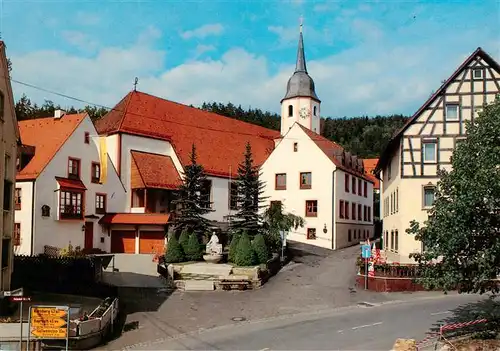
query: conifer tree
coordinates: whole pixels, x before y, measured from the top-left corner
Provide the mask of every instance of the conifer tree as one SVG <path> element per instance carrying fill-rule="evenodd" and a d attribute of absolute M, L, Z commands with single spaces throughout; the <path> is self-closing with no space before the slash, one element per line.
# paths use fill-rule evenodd
<path fill-rule="evenodd" d="M 238 168 L 238 176 L 236 181 L 237 189 L 237 199 L 238 211 L 233 215 L 232 225 L 232 229 L 238 232 L 245 232 L 253 238 L 261 228 L 262 224 L 262 215 L 260 210 L 264 207 L 263 203 L 265 199 L 262 196 L 265 184 L 260 179 L 260 173 L 258 167 L 254 165 L 253 157 L 250 143 L 247 143 L 244 155 L 244 159 Z"/>
<path fill-rule="evenodd" d="M 174 223 L 176 232 L 186 231 L 189 233 L 195 233 L 199 236 L 205 235 L 211 228 L 210 222 L 203 216 L 212 211 L 210 208 L 211 203 L 209 198 L 203 198 L 202 190 L 207 181 L 203 166 L 197 163 L 197 158 L 195 145 L 193 143 L 191 154 L 191 163 L 185 167 L 183 183 L 177 192 L 177 199 L 173 202 L 177 207 L 177 214 Z"/>

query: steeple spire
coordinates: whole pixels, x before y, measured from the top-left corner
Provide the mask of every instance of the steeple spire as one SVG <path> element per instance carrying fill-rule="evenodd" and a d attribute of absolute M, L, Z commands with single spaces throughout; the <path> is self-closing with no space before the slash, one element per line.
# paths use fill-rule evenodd
<path fill-rule="evenodd" d="M 297 54 L 296 67 L 295 72 L 303 72 L 307 73 L 306 63 L 304 49 L 303 36 L 302 32 L 303 28 L 303 18 L 301 15 L 300 19 L 299 34 L 299 40 Z"/>

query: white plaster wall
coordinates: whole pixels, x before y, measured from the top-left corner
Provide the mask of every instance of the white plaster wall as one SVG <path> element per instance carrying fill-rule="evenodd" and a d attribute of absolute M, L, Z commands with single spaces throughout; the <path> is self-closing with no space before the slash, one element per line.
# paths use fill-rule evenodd
<path fill-rule="evenodd" d="M 227 216 L 235 213 L 231 213 L 229 209 L 229 190 L 230 182 L 229 178 L 225 178 L 215 177 L 208 176 L 207 178 L 212 181 L 212 192 L 211 196 L 212 206 L 213 212 L 208 213 L 205 217 L 211 220 L 221 221 L 227 221 Z"/>
<path fill-rule="evenodd" d="M 95 215 L 95 193 L 107 193 L 107 212 L 125 212 L 126 197 L 125 190 L 108 156 L 107 179 L 104 184 L 97 184 L 91 183 L 91 162 L 99 162 L 100 158 L 97 133 L 89 117 L 86 117 L 39 176 L 35 184 L 34 229 L 34 254 L 44 252 L 44 244 L 61 248 L 70 245 L 84 247 L 84 232 L 82 228 L 86 220 L 58 220 L 59 206 L 59 186 L 54 177 L 67 177 L 68 157 L 74 157 L 81 159 L 81 179 L 87 189 L 85 196 L 85 215 Z M 103 234 L 97 219 L 86 219 L 94 222 L 94 248 L 109 249 L 109 238 Z M 51 217 L 41 217 L 41 208 L 45 203 L 51 207 Z M 90 145 L 84 143 L 84 132 L 89 132 L 91 139 Z M 104 243 L 101 243 L 101 237 L 104 237 Z"/>
<path fill-rule="evenodd" d="M 281 105 L 281 135 L 285 135 L 295 122 L 299 123 L 305 127 L 317 133 L 320 133 L 320 103 L 309 98 L 305 97 L 297 97 L 289 99 L 283 101 Z M 305 108 L 304 107 L 308 109 L 310 113 L 309 117 L 305 118 L 301 118 L 299 114 L 301 108 Z M 293 116 L 291 117 L 288 116 L 288 108 L 289 104 L 293 106 Z M 316 107 L 316 116 L 313 115 L 314 107 Z"/>
<path fill-rule="evenodd" d="M 32 220 L 33 198 L 34 185 L 34 181 L 24 181 L 22 182 L 16 182 L 15 188 L 21 188 L 21 209 L 15 211 L 15 222 L 20 224 L 21 231 L 20 236 L 21 234 L 21 245 L 13 248 L 16 255 L 31 255 Z"/>
<path fill-rule="evenodd" d="M 289 131 L 261 167 L 262 179 L 266 184 L 264 196 L 268 197 L 267 201 L 281 201 L 284 206 L 284 211 L 298 215 L 304 218 L 306 222 L 305 227 L 292 230 L 287 239 L 295 241 L 332 249 L 333 245 L 333 220 L 332 216 L 333 206 L 333 189 L 332 174 L 335 168 L 334 164 L 330 160 L 305 133 L 296 123 Z M 318 200 L 318 217 L 305 217 L 305 200 Z M 287 173 L 287 190 L 275 190 L 275 177 L 276 173 Z M 312 184 L 311 189 L 300 189 L 300 172 L 311 172 Z M 316 228 L 316 240 L 307 240 L 307 228 Z M 294 153 L 294 142 L 298 142 L 298 151 Z M 323 229 L 326 224 L 327 234 L 323 233 Z"/>

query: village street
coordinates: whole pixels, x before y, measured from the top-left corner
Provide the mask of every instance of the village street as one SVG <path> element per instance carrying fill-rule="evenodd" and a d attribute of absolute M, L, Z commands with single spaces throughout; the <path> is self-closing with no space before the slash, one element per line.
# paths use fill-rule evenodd
<path fill-rule="evenodd" d="M 124 349 L 133 345 L 147 345 L 156 340 L 163 340 L 186 333 L 247 321 L 332 310 L 341 307 L 361 305 L 367 307 L 363 302 L 376 305 L 397 301 L 406 301 L 425 297 L 442 295 L 442 293 L 394 293 L 390 294 L 369 292 L 355 288 L 355 261 L 360 249 L 358 245 L 332 253 L 325 257 L 305 256 L 288 265 L 259 290 L 239 292 L 175 292 L 170 295 L 159 292 L 155 289 L 131 289 L 123 290 L 122 295 L 127 304 L 128 315 L 123 335 L 100 349 L 105 350 Z"/>

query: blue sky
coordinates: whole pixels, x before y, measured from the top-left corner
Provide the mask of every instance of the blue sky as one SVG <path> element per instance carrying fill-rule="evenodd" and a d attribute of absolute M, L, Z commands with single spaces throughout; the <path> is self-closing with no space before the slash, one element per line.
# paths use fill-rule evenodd
<path fill-rule="evenodd" d="M 12 78 L 85 100 L 113 107 L 133 86 L 134 77 L 139 77 L 139 90 L 180 102 L 199 105 L 204 101 L 230 102 L 277 112 L 280 100 L 285 92 L 286 82 L 293 71 L 298 35 L 299 16 L 304 16 L 304 34 L 309 73 L 316 82 L 317 93 L 322 101 L 322 115 L 332 117 L 397 113 L 412 114 L 444 79 L 448 77 L 468 54 L 480 46 L 500 61 L 500 2 L 493 0 L 471 1 L 299 1 L 140 1 L 1 0 L 1 31 L 14 67 Z M 13 83 L 16 98 L 24 93 L 38 102 L 49 99 L 64 106 L 81 104 L 73 101 Z"/>

